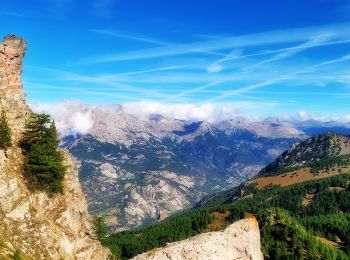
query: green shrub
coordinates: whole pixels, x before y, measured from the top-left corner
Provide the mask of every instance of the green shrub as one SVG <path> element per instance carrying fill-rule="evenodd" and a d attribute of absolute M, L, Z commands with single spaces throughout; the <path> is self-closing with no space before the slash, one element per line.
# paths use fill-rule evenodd
<path fill-rule="evenodd" d="M 58 148 L 59 144 L 59 140 L 54 121 L 51 120 L 49 115 L 43 114 L 33 114 L 30 121 L 26 124 L 26 130 L 21 144 L 26 160 L 25 158 L 24 172 L 29 188 L 33 190 L 42 190 L 50 194 L 58 192 L 63 192 L 63 181 L 66 168 L 63 164 L 63 156 L 61 152 Z"/>
<path fill-rule="evenodd" d="M 8 122 L 4 111 L 2 111 L 0 115 L 0 149 L 6 149 L 12 146 L 11 135 L 11 130 L 8 124 Z"/>
<path fill-rule="evenodd" d="M 96 216 L 93 221 L 95 234 L 98 240 L 103 241 L 101 240 L 107 236 L 108 227 L 105 223 L 104 218 L 101 216 Z"/>

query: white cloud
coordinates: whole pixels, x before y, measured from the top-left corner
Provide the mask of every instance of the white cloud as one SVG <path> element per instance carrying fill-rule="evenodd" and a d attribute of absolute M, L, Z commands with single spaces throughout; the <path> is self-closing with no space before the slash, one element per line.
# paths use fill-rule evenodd
<path fill-rule="evenodd" d="M 93 121 L 92 120 L 91 115 L 89 112 L 85 113 L 77 112 L 72 116 L 71 120 L 72 126 L 72 130 L 74 133 L 87 134 L 93 125 Z"/>
<path fill-rule="evenodd" d="M 62 102 L 51 104 L 31 104 L 32 111 L 39 113 L 45 113 L 50 114 L 55 121 L 58 130 L 60 134 L 64 135 L 73 134 L 87 134 L 93 126 L 93 121 L 91 115 L 91 111 L 92 107 L 81 103 L 77 101 L 62 101 Z"/>
<path fill-rule="evenodd" d="M 326 114 L 314 113 L 309 111 L 303 110 L 301 110 L 295 113 L 284 113 L 284 114 L 280 116 L 281 120 L 292 121 L 306 121 L 310 120 L 322 122 L 330 122 L 330 121 L 339 123 L 343 124 L 350 123 L 350 114 Z"/>
<path fill-rule="evenodd" d="M 150 101 L 138 101 L 140 102 L 125 103 L 119 106 L 117 110 L 112 105 L 110 110 L 107 106 L 101 106 L 106 111 L 110 111 L 110 113 L 120 113 L 129 114 L 143 118 L 153 114 L 160 114 L 166 117 L 189 121 L 205 121 L 214 123 L 241 115 L 245 116 L 254 115 L 257 110 L 266 111 L 275 107 L 274 103 L 256 101 L 252 102 L 244 101 L 240 102 L 217 104 L 213 103 L 195 104 L 178 104 L 162 103 Z M 58 103 L 48 104 L 30 104 L 34 112 L 42 112 L 50 114 L 55 121 L 57 128 L 61 135 L 76 134 L 85 134 L 89 133 L 94 124 L 92 113 L 98 107 L 85 104 L 78 101 L 63 101 Z"/>
<path fill-rule="evenodd" d="M 350 114 L 328 115 L 309 112 L 305 110 L 301 110 L 296 113 L 286 113 L 279 116 L 273 113 L 278 105 L 277 103 L 262 101 L 247 101 L 224 103 L 215 103 L 211 102 L 199 104 L 178 104 L 162 103 L 150 101 L 140 101 L 138 102 L 127 103 L 117 106 L 101 106 L 106 113 L 130 114 L 142 118 L 146 118 L 153 114 L 160 114 L 166 117 L 171 118 L 189 121 L 204 121 L 212 123 L 216 123 L 225 120 L 231 119 L 238 116 L 242 116 L 252 120 L 259 121 L 269 116 L 276 116 L 283 121 L 299 121 L 314 120 L 324 122 L 329 121 L 333 121 L 341 123 L 346 123 L 350 122 Z M 44 112 L 50 114 L 55 121 L 58 130 L 62 136 L 70 134 L 88 134 L 95 124 L 92 116 L 94 109 L 98 109 L 98 107 L 81 103 L 77 101 L 63 101 L 52 104 L 31 104 L 31 108 L 36 112 Z M 98 120 L 104 121 L 103 117 Z"/>
<path fill-rule="evenodd" d="M 214 123 L 241 115 L 249 116 L 254 115 L 257 110 L 264 111 L 264 109 L 272 109 L 277 104 L 266 102 L 262 102 L 258 101 L 252 102 L 245 101 L 239 102 L 224 103 L 218 104 L 207 102 L 209 103 L 195 104 L 180 104 L 162 103 L 150 101 L 139 101 L 141 102 L 126 103 L 121 106 L 124 113 L 127 113 L 143 117 L 153 114 L 160 114 L 166 117 L 191 121 L 205 121 Z"/>

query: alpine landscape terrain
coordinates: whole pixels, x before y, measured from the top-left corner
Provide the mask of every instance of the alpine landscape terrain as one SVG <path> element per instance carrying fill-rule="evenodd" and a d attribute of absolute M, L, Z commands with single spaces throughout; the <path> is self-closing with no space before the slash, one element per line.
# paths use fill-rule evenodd
<path fill-rule="evenodd" d="M 3 0 L 0 7 L 0 22 L 3 39 L 0 46 L 0 260 L 239 260 L 350 260 L 350 51 L 350 0 L 221 1 L 179 1 L 74 0 L 39 0 L 33 1 Z"/>

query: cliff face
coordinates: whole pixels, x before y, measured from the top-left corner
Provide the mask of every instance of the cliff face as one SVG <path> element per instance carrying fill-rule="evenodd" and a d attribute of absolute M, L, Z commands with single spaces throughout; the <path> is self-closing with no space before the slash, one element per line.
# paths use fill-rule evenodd
<path fill-rule="evenodd" d="M 21 77 L 22 67 L 22 60 L 24 56 L 26 44 L 22 38 L 8 35 L 0 46 L 0 111 L 4 110 L 8 119 L 13 135 L 13 147 L 6 151 L 0 150 L 0 217 L 1 221 L 0 228 L 0 258 L 5 259 L 12 252 L 19 248 L 28 259 L 107 259 L 110 254 L 108 250 L 104 249 L 98 241 L 94 239 L 86 202 L 79 183 L 77 170 L 69 155 L 65 152 L 65 162 L 68 168 L 64 182 L 64 193 L 55 195 L 49 198 L 44 192 L 29 192 L 22 176 L 23 157 L 18 144 L 24 130 L 24 126 L 29 117 L 31 112 L 25 102 L 25 97 L 22 87 Z"/>
<path fill-rule="evenodd" d="M 188 259 L 195 260 L 209 259 L 214 260 L 231 259 L 254 260 L 263 260 L 263 255 L 260 246 L 260 234 L 258 224 L 255 218 L 249 218 L 238 221 L 232 224 L 222 231 L 204 233 L 183 241 L 172 243 L 163 248 L 153 250 L 147 253 L 142 254 L 135 257 L 134 260 L 164 260 L 169 259 L 184 260 Z"/>

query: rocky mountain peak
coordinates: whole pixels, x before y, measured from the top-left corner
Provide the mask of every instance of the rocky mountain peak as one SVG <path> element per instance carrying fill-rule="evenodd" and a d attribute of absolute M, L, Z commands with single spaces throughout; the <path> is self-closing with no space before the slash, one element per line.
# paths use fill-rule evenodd
<path fill-rule="evenodd" d="M 25 95 L 23 91 L 22 78 L 22 66 L 26 48 L 26 42 L 21 37 L 10 35 L 5 37 L 3 41 L 0 45 L 0 111 L 4 111 L 6 113 L 13 135 L 13 141 L 16 142 L 19 140 L 24 129 L 25 122 L 28 118 L 30 114 L 30 110 L 25 101 Z"/>
<path fill-rule="evenodd" d="M 5 37 L 3 41 L 0 45 L 0 92 L 10 91 L 15 92 L 22 91 L 22 83 L 21 79 L 23 58 L 25 54 L 26 48 L 26 42 L 20 37 L 14 35 L 10 35 Z"/>

